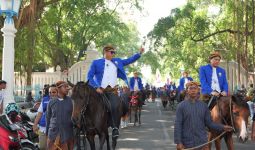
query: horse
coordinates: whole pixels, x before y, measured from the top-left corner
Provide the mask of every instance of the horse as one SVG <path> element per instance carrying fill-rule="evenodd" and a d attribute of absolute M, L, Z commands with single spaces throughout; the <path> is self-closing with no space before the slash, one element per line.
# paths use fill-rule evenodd
<path fill-rule="evenodd" d="M 135 91 L 130 95 L 129 110 L 129 116 L 130 122 L 131 124 L 132 116 L 132 112 L 134 112 L 135 119 L 134 122 L 134 126 L 136 126 L 136 122 L 140 123 L 138 124 L 141 125 L 141 111 L 143 103 L 142 100 L 142 93 L 139 91 Z"/>
<path fill-rule="evenodd" d="M 109 125 L 108 121 L 110 116 L 109 115 L 108 111 L 109 107 L 109 103 L 107 106 L 108 101 L 105 99 L 103 95 L 96 92 L 95 88 L 94 88 L 87 83 L 89 82 L 79 82 L 75 85 L 72 85 L 69 81 L 69 83 L 73 88 L 71 97 L 73 101 L 73 106 L 72 119 L 74 123 L 77 127 L 77 133 L 76 137 L 77 142 L 79 145 L 80 137 L 79 138 L 80 129 L 85 134 L 89 142 L 91 150 L 95 150 L 95 143 L 94 141 L 95 135 L 99 135 L 99 149 L 102 150 L 106 139 L 107 146 L 107 150 L 110 150 L 109 137 L 108 129 Z M 117 138 L 113 138 L 112 143 L 112 148 L 115 149 L 117 141 Z M 78 145 L 78 149 L 80 149 L 80 146 Z"/>
<path fill-rule="evenodd" d="M 166 108 L 169 98 L 169 97 L 165 88 L 163 86 L 160 90 L 160 97 L 163 107 Z"/>
<path fill-rule="evenodd" d="M 145 100 L 147 100 L 148 101 L 150 97 L 151 90 L 150 89 L 146 89 L 144 90 L 145 96 Z"/>
<path fill-rule="evenodd" d="M 169 105 L 173 111 L 175 108 L 175 103 L 174 102 L 177 96 L 176 91 L 177 90 L 172 90 L 171 92 L 170 90 L 169 99 Z"/>
<path fill-rule="evenodd" d="M 152 89 L 150 95 L 150 97 L 153 103 L 154 103 L 157 95 L 157 93 L 156 89 Z"/>
<path fill-rule="evenodd" d="M 219 123 L 232 126 L 236 135 L 238 136 L 239 140 L 239 141 L 243 143 L 247 141 L 248 137 L 248 133 L 247 128 L 248 118 L 250 114 L 248 104 L 243 100 L 239 97 L 235 95 L 232 96 L 224 97 L 219 97 L 216 104 L 211 111 L 212 120 L 217 123 Z M 233 150 L 233 137 L 232 139 L 233 132 L 227 132 L 218 139 L 216 139 L 215 144 L 216 149 L 219 150 L 221 149 L 220 144 L 221 138 L 225 137 L 224 138 L 225 142 L 228 148 L 228 150 Z M 210 130 L 208 138 L 209 140 L 210 141 L 220 135 L 221 134 Z M 209 145 L 209 149 L 211 149 L 211 142 Z"/>

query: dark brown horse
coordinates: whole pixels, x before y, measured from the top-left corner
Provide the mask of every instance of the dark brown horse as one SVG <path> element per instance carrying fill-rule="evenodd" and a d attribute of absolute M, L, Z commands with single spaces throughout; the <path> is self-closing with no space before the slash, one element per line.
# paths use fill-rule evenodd
<path fill-rule="evenodd" d="M 141 124 L 141 111 L 143 103 L 142 98 L 142 93 L 139 91 L 140 92 L 136 91 L 134 93 L 133 91 L 130 97 L 129 108 L 129 118 L 131 123 L 132 117 L 132 111 L 134 114 L 134 125 L 135 127 L 137 122 L 138 122 L 140 126 Z"/>
<path fill-rule="evenodd" d="M 167 92 L 165 88 L 163 87 L 161 87 L 160 92 L 160 98 L 163 106 L 165 109 L 169 100 L 169 97 Z"/>
<path fill-rule="evenodd" d="M 221 97 L 217 100 L 217 104 L 214 107 L 211 112 L 212 119 L 214 122 L 221 123 L 223 124 L 232 126 L 234 129 L 235 134 L 239 137 L 239 141 L 243 143 L 247 141 L 248 137 L 248 136 L 247 126 L 249 114 L 250 116 L 249 108 L 246 102 L 239 97 L 234 95 L 235 96 L 225 97 Z M 215 141 L 215 146 L 217 150 L 220 150 L 221 148 L 220 142 L 223 137 L 229 150 L 233 150 L 234 149 L 233 144 L 233 137 L 232 139 L 233 132 L 227 132 L 220 138 Z M 220 133 L 215 132 L 211 131 L 209 134 L 209 141 L 210 141 L 219 135 Z M 209 149 L 211 149 L 211 144 L 209 144 Z"/>
<path fill-rule="evenodd" d="M 170 90 L 169 99 L 169 105 L 172 110 L 175 110 L 175 101 L 177 97 L 177 95 L 176 90 L 172 90 L 171 92 Z"/>
<path fill-rule="evenodd" d="M 73 86 L 71 99 L 72 97 L 73 101 L 73 106 L 72 119 L 77 126 L 81 130 L 85 133 L 88 140 L 89 141 L 91 150 L 95 150 L 95 143 L 94 141 L 95 135 L 99 135 L 99 140 L 100 148 L 98 149 L 102 150 L 105 141 L 106 139 L 107 145 L 107 150 L 110 150 L 109 140 L 108 127 L 108 115 L 107 108 L 105 104 L 103 96 L 97 93 L 96 90 L 87 83 L 82 82 L 78 82 L 77 84 Z M 79 143 L 80 140 L 78 135 L 76 136 L 78 137 L 77 142 Z M 78 130 L 77 134 L 81 133 Z"/>

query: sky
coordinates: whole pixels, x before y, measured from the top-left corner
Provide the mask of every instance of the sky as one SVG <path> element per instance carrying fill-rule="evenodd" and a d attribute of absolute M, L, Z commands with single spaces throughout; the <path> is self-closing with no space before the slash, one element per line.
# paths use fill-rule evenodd
<path fill-rule="evenodd" d="M 143 4 L 145 15 L 141 15 L 138 17 L 136 17 L 136 21 L 138 26 L 138 29 L 142 37 L 146 35 L 152 30 L 154 26 L 160 18 L 168 16 L 170 13 L 172 8 L 173 9 L 179 7 L 180 7 L 186 4 L 186 0 L 144 0 L 144 6 Z"/>
<path fill-rule="evenodd" d="M 170 15 L 171 10 L 175 8 L 180 7 L 186 4 L 186 0 L 144 0 L 144 6 L 143 4 L 144 10 L 142 11 L 144 11 L 146 15 L 137 15 L 140 17 L 135 17 L 137 23 L 138 31 L 140 32 L 141 36 L 142 37 L 147 35 L 153 28 L 160 18 L 165 17 Z M 151 70 L 149 66 L 146 66 L 141 69 L 142 73 L 143 71 L 143 76 L 146 81 L 148 81 L 152 79 L 151 72 Z M 162 83 L 153 83 L 156 85 Z M 165 81 L 160 81 L 163 82 Z"/>

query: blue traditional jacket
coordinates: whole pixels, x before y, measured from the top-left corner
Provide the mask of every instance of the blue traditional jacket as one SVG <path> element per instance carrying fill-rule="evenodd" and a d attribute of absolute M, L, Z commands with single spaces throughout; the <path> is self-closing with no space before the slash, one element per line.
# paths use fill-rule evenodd
<path fill-rule="evenodd" d="M 133 77 L 131 77 L 130 80 L 130 90 L 133 91 L 134 91 L 135 82 L 135 78 Z M 142 90 L 143 88 L 143 86 L 142 81 L 140 77 L 137 77 L 137 81 L 139 90 Z"/>
<path fill-rule="evenodd" d="M 184 87 L 185 82 L 185 78 L 184 77 L 180 79 L 179 86 L 179 90 L 180 92 L 184 90 L 186 89 L 184 89 L 185 85 Z M 190 81 L 192 81 L 194 80 L 190 77 L 188 77 L 186 78 Z"/>
<path fill-rule="evenodd" d="M 97 88 L 101 86 L 101 84 L 103 77 L 105 64 L 105 60 L 103 57 L 102 59 L 98 59 L 93 61 L 88 72 L 87 79 L 89 80 L 89 84 L 95 88 Z M 124 68 L 124 66 L 128 65 L 134 62 L 140 58 L 140 53 L 138 53 L 127 59 L 114 58 L 111 60 L 115 65 L 117 68 L 117 77 L 120 78 L 125 81 L 126 84 L 129 85 L 128 82 L 128 81 Z"/>
<path fill-rule="evenodd" d="M 211 87 L 212 83 L 212 77 L 213 69 L 211 65 L 209 63 L 208 65 L 202 66 L 200 67 L 199 72 L 200 83 L 201 83 L 202 94 L 208 94 L 210 95 L 212 91 L 213 91 Z M 221 92 L 226 91 L 224 92 L 228 93 L 228 83 L 226 78 L 226 74 L 224 69 L 220 67 L 216 67 L 216 71 L 220 88 Z"/>

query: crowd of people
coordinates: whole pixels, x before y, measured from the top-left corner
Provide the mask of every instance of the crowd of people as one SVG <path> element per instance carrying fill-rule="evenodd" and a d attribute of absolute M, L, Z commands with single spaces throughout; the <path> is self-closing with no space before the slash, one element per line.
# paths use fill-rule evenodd
<path fill-rule="evenodd" d="M 179 81 L 179 85 L 178 87 L 172 82 L 165 84 L 164 88 L 168 93 L 174 90 L 178 91 L 179 103 L 176 112 L 176 116 L 174 134 L 174 140 L 177 145 L 177 149 L 190 148 L 201 144 L 207 141 L 207 127 L 213 130 L 231 132 L 232 128 L 231 126 L 214 123 L 211 118 L 210 111 L 219 97 L 228 95 L 228 85 L 225 70 L 219 66 L 221 55 L 217 52 L 213 52 L 209 58 L 209 64 L 200 67 L 199 74 L 200 84 L 194 81 L 187 71 L 184 71 Z M 142 47 L 138 53 L 126 59 L 122 59 L 114 57 L 116 53 L 116 48 L 111 45 L 107 45 L 103 47 L 103 58 L 95 60 L 92 63 L 87 76 L 90 86 L 94 87 L 97 93 L 106 95 L 110 103 L 109 111 L 110 119 L 109 123 L 112 128 L 112 137 L 119 137 L 119 126 L 117 126 L 116 101 L 116 97 L 121 96 L 126 92 L 128 86 L 130 89 L 131 95 L 137 94 L 137 92 L 144 90 L 149 90 L 155 93 L 159 98 L 161 89 L 147 84 L 143 87 L 142 80 L 139 76 L 138 72 L 134 72 L 134 75 L 129 81 L 125 72 L 124 67 L 134 62 L 139 59 L 144 51 Z M 44 94 L 41 98 L 41 103 L 34 123 L 33 130 L 39 133 L 40 149 L 53 149 L 56 147 L 66 150 L 73 149 L 74 145 L 74 140 L 73 125 L 71 118 L 73 107 L 72 100 L 68 95 L 69 87 L 67 82 L 63 81 L 58 81 L 53 85 L 44 87 Z M 253 126 L 252 139 L 255 140 L 255 122 L 253 103 L 255 99 L 255 91 L 252 84 L 249 89 L 245 91 L 250 98 L 249 101 L 251 115 L 253 118 Z M 6 87 L 6 82 L 2 80 L 0 82 L 0 114 L 3 114 L 3 102 L 4 98 L 3 91 Z M 117 87 L 117 78 L 121 79 L 127 84 L 126 87 L 119 87 L 118 95 L 114 92 Z M 124 127 L 127 125 L 127 118 L 122 118 L 121 126 Z M 30 97 L 26 99 L 31 99 L 31 92 Z"/>

